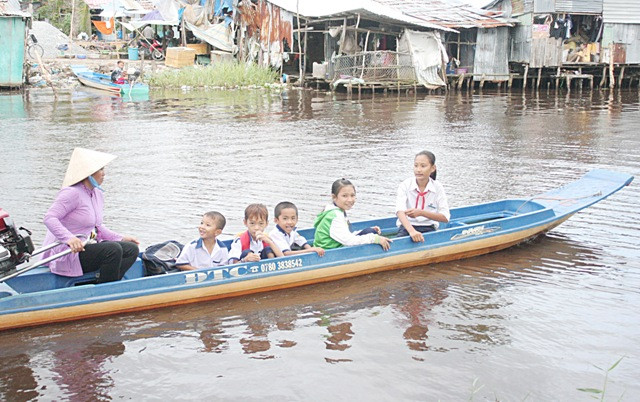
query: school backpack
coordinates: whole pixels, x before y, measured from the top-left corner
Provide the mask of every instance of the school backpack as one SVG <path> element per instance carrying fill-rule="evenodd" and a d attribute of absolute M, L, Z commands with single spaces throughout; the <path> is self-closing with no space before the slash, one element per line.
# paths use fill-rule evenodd
<path fill-rule="evenodd" d="M 175 262 L 184 246 L 180 243 L 172 240 L 148 246 L 141 256 L 146 272 L 146 276 L 158 275 L 167 273 L 181 271 L 176 267 Z"/>

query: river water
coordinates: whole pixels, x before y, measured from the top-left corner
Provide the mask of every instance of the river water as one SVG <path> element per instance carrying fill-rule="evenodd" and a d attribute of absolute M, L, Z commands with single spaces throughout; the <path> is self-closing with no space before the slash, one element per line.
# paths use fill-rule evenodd
<path fill-rule="evenodd" d="M 524 245 L 485 256 L 258 295 L 0 333 L 0 398 L 4 400 L 214 399 L 223 400 L 591 400 L 580 388 L 603 388 L 606 370 L 622 357 L 621 363 L 607 374 L 606 399 L 637 400 L 640 396 L 640 210 L 637 177 L 640 172 L 640 100 L 638 91 L 508 93 L 392 94 L 360 97 L 309 91 L 256 91 L 152 93 L 149 101 L 127 102 L 80 89 L 55 98 L 47 91 L 0 96 L 0 204 L 19 226 L 30 228 L 37 244 L 44 238 L 42 217 L 58 191 L 73 147 L 81 146 L 119 155 L 105 170 L 106 224 L 116 231 L 137 236 L 144 247 L 165 240 L 188 241 L 196 237 L 201 213 L 214 209 L 227 216 L 226 234 L 241 231 L 244 206 L 260 201 L 270 208 L 284 199 L 295 201 L 300 211 L 299 227 L 308 227 L 329 198 L 330 184 L 339 177 L 350 178 L 357 187 L 358 200 L 350 215 L 352 221 L 393 214 L 397 183 L 412 175 L 413 154 L 426 148 L 436 153 L 439 175 L 452 207 L 513 197 L 527 197 L 575 180 L 592 168 L 614 169 L 636 175 L 636 181 L 608 199 L 585 210 L 546 235 Z"/>

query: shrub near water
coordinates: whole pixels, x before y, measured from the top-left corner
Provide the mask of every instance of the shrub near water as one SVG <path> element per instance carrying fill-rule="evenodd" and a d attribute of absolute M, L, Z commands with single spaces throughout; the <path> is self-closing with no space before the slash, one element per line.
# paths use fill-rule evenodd
<path fill-rule="evenodd" d="M 149 84 L 154 87 L 172 88 L 185 86 L 194 87 L 221 87 L 226 88 L 252 86 L 261 86 L 276 82 L 278 75 L 275 71 L 250 63 L 223 62 L 203 67 L 188 67 L 177 70 L 168 70 L 152 75 L 149 80 Z"/>

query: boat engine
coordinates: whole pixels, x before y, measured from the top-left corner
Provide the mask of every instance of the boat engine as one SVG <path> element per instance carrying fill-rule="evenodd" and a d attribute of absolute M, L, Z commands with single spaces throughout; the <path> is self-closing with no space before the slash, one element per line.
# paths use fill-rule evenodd
<path fill-rule="evenodd" d="M 21 226 L 18 230 L 14 224 L 8 213 L 0 208 L 0 276 L 16 268 L 16 266 L 28 261 L 34 251 L 34 247 L 30 236 L 31 232 Z M 27 233 L 23 236 L 19 231 L 23 231 Z"/>

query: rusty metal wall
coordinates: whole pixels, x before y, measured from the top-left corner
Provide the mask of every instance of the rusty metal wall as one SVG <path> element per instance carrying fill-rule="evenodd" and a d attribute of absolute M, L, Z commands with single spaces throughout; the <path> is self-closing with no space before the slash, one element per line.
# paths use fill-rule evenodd
<path fill-rule="evenodd" d="M 474 80 L 479 81 L 483 79 L 497 81 L 504 81 L 508 80 L 509 68 L 508 64 L 509 44 L 509 27 L 498 27 L 486 29 L 479 28 L 477 34 L 474 67 Z"/>
<path fill-rule="evenodd" d="M 609 47 L 613 44 L 622 44 L 626 49 L 626 56 L 623 63 L 630 64 L 636 64 L 640 63 L 640 39 L 640 24 L 627 24 L 605 23 L 603 32 L 602 47 L 604 48 Z"/>

